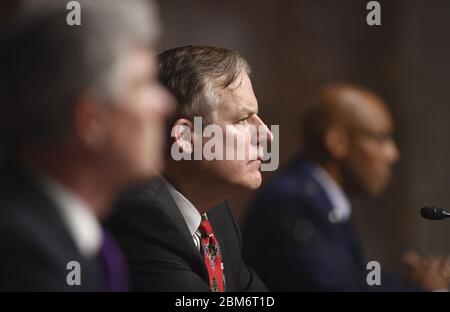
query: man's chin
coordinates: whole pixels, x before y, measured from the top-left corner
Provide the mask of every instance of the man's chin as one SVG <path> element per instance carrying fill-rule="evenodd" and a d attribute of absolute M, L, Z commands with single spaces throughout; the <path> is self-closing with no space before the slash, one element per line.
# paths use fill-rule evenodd
<path fill-rule="evenodd" d="M 246 188 L 249 190 L 255 190 L 259 188 L 261 186 L 262 182 L 262 176 L 260 172 L 258 171 L 253 173 L 252 172 L 252 177 L 249 178 L 246 184 Z"/>
<path fill-rule="evenodd" d="M 366 198 L 368 199 L 373 198 L 375 198 L 382 195 L 384 193 L 385 189 L 385 187 L 383 186 L 373 186 L 361 190 L 362 195 Z"/>

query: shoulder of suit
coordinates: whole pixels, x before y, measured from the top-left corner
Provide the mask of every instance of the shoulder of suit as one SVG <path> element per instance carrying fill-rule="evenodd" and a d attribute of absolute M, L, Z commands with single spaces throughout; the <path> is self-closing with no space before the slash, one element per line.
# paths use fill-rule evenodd
<path fill-rule="evenodd" d="M 300 171 L 295 171 L 295 169 L 288 168 L 278 174 L 273 178 L 258 192 L 252 205 L 253 214 L 249 215 L 260 215 L 263 213 L 269 216 L 291 214 L 304 214 L 308 215 L 317 210 L 318 203 L 323 195 L 323 191 L 318 183 L 309 173 L 306 169 Z"/>
<path fill-rule="evenodd" d="M 155 224 L 161 224 L 161 220 L 165 220 L 168 222 L 173 222 L 173 214 L 177 214 L 176 205 L 167 188 L 162 179 L 158 178 L 136 187 L 120 195 L 114 204 L 113 213 L 109 216 L 105 222 L 108 225 L 117 224 L 124 224 L 126 220 L 139 223 L 143 223 L 155 222 Z"/>
<path fill-rule="evenodd" d="M 278 195 L 284 197 L 302 197 L 306 198 L 310 197 L 315 196 L 321 191 L 321 187 L 317 181 L 307 172 L 298 172 L 287 170 L 285 170 L 274 177 L 263 187 L 260 193 L 267 193 L 276 196 Z"/>
<path fill-rule="evenodd" d="M 119 201 L 126 201 L 139 200 L 152 201 L 161 190 L 166 187 L 162 179 L 160 178 L 155 178 L 148 182 L 139 185 L 132 188 L 121 194 L 118 198 Z"/>

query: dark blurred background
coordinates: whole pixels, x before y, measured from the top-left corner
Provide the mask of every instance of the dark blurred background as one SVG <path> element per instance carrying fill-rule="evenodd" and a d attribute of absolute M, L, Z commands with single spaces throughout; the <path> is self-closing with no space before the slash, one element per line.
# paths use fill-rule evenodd
<path fill-rule="evenodd" d="M 302 145 L 298 135 L 300 115 L 308 99 L 325 83 L 335 80 L 344 80 L 358 83 L 377 91 L 386 100 L 394 115 L 397 127 L 396 138 L 403 157 L 396 168 L 396 177 L 385 195 L 375 200 L 356 203 L 353 208 L 356 224 L 362 236 L 368 258 L 380 261 L 383 269 L 398 270 L 401 266 L 400 257 L 405 250 L 412 248 L 422 253 L 450 253 L 450 225 L 448 221 L 432 222 L 421 219 L 418 212 L 422 205 L 433 205 L 450 209 L 449 183 L 450 179 L 450 104 L 450 0 L 410 0 L 380 1 L 382 10 L 382 26 L 367 26 L 366 21 L 366 0 L 286 0 L 280 1 L 258 0 L 239 1 L 183 0 L 160 0 L 160 6 L 165 30 L 160 49 L 184 45 L 216 45 L 238 50 L 248 59 L 253 69 L 253 82 L 262 117 L 267 124 L 280 124 L 280 165 L 285 165 Z M 246 194 L 232 201 L 240 221 L 245 218 L 247 204 L 254 194 Z M 271 177 L 265 173 L 265 183 Z"/>
<path fill-rule="evenodd" d="M 216 45 L 238 50 L 247 58 L 253 68 L 253 85 L 259 102 L 261 115 L 267 124 L 280 124 L 280 166 L 284 165 L 294 156 L 301 144 L 299 136 L 299 117 L 308 99 L 325 83 L 336 80 L 355 82 L 378 92 L 388 103 L 394 115 L 397 127 L 396 138 L 403 157 L 395 169 L 397 174 L 387 193 L 380 198 L 366 202 L 355 203 L 353 210 L 357 227 L 362 235 L 368 259 L 380 261 L 383 269 L 398 270 L 401 264 L 400 257 L 406 249 L 412 248 L 422 253 L 446 254 L 450 252 L 450 225 L 448 221 L 432 222 L 421 219 L 418 212 L 422 205 L 433 205 L 450 209 L 450 199 L 448 185 L 450 181 L 450 124 L 450 80 L 450 0 L 400 0 L 380 1 L 382 9 L 382 26 L 367 26 L 366 21 L 366 0 L 249 0 L 245 1 L 177 0 L 159 0 L 164 27 L 161 50 L 183 45 Z M 254 194 L 246 194 L 233 200 L 237 216 L 242 221 L 246 214 L 246 207 Z M 4 20 L 16 6 L 17 0 L 1 0 L 0 5 L 0 19 Z M 266 183 L 273 173 L 266 173 Z"/>

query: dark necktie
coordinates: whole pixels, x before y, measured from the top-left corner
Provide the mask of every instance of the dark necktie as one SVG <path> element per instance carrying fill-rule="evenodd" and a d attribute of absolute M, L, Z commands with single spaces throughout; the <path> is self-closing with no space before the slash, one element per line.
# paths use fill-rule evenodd
<path fill-rule="evenodd" d="M 212 227 L 209 221 L 203 216 L 201 223 L 199 227 L 199 231 L 201 235 L 202 253 L 206 267 L 208 272 L 210 284 L 210 288 L 212 292 L 225 292 L 225 287 L 222 264 L 222 256 L 218 241 L 214 234 Z"/>
<path fill-rule="evenodd" d="M 100 257 L 103 269 L 106 282 L 106 291 L 117 292 L 123 292 L 128 291 L 128 269 L 125 258 L 122 252 L 110 233 L 104 229 L 103 232 L 103 240 L 100 252 Z"/>

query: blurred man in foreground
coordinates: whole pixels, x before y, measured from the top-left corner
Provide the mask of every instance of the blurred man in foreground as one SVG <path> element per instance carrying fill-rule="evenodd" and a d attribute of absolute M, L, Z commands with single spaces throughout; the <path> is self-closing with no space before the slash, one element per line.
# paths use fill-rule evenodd
<path fill-rule="evenodd" d="M 154 8 L 145 1 L 96 0 L 92 1 L 81 1 L 81 26 L 68 26 L 66 19 L 68 12 L 65 1 L 24 1 L 22 9 L 12 25 L 2 33 L 0 55 L 0 145 L 4 149 L 0 172 L 0 290 L 63 291 L 89 291 L 106 290 L 121 291 L 127 289 L 127 269 L 119 248 L 97 221 L 106 215 L 115 196 L 123 187 L 150 177 L 161 168 L 164 121 L 171 108 L 170 96 L 158 82 L 156 61 L 152 47 L 158 31 Z"/>
<path fill-rule="evenodd" d="M 362 291 L 369 290 L 366 280 L 366 261 L 351 223 L 351 197 L 356 196 L 377 196 L 383 192 L 390 181 L 393 166 L 399 158 L 399 152 L 392 137 L 394 129 L 392 118 L 384 101 L 373 92 L 357 86 L 336 83 L 325 87 L 303 120 L 304 152 L 290 166 L 270 181 L 257 196 L 246 223 L 244 234 L 244 257 L 255 269 L 271 290 L 302 291 Z M 422 278 L 427 275 L 427 282 L 420 285 L 430 290 L 447 288 L 448 280 L 442 275 L 446 264 L 440 263 L 437 270 L 434 265 L 425 265 L 429 259 L 409 258 L 410 269 Z M 406 290 L 410 288 L 383 278 L 381 286 L 375 286 L 371 289 L 392 290 Z M 416 282 L 422 282 L 417 277 Z"/>
<path fill-rule="evenodd" d="M 129 260 L 133 289 L 143 291 L 261 291 L 266 289 L 254 272 L 245 265 L 241 257 L 241 240 L 239 231 L 230 208 L 225 200 L 242 191 L 258 188 L 261 184 L 260 159 L 249 157 L 251 152 L 258 154 L 259 145 L 272 140 L 272 135 L 258 115 L 258 104 L 252 89 L 249 64 L 237 53 L 223 48 L 190 46 L 171 49 L 160 54 L 160 78 L 178 100 L 177 116 L 169 126 L 172 130 L 172 137 L 168 138 L 169 144 L 167 169 L 161 177 L 121 197 L 116 212 L 108 225 L 121 244 Z M 217 143 L 214 150 L 220 154 L 210 159 L 204 152 L 212 142 Z M 243 142 L 242 149 L 236 149 L 229 159 L 222 157 L 234 148 L 235 140 Z M 217 136 L 206 135 L 207 130 L 218 130 Z M 251 132 L 252 127 L 260 127 L 261 133 Z M 244 157 L 237 158 L 237 153 Z"/>

